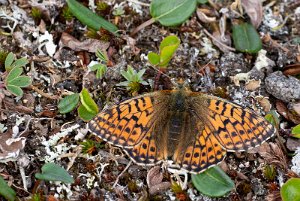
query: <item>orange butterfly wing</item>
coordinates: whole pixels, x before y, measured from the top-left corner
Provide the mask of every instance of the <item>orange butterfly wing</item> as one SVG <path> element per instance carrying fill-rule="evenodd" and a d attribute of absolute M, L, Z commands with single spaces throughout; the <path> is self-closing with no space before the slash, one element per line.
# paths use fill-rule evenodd
<path fill-rule="evenodd" d="M 159 97 L 159 92 L 153 92 L 155 93 L 150 93 L 130 99 L 101 112 L 92 120 L 89 123 L 89 128 L 92 132 L 96 134 L 106 141 L 114 145 L 121 147 L 125 147 L 129 148 L 141 143 L 142 140 L 146 138 L 146 136 L 156 122 L 155 122 L 158 110 L 154 110 L 154 107 L 158 108 L 162 107 L 166 107 L 168 103 L 168 99 L 167 94 L 163 100 L 156 98 Z"/>
<path fill-rule="evenodd" d="M 204 95 L 204 99 L 206 99 L 208 107 L 207 108 L 207 113 L 202 119 L 213 132 L 214 135 L 222 147 L 228 151 L 245 151 L 251 148 L 258 146 L 275 134 L 276 130 L 266 119 L 252 111 L 246 108 L 240 106 L 231 102 L 212 96 Z M 194 101 L 194 107 L 198 107 L 200 102 Z"/>

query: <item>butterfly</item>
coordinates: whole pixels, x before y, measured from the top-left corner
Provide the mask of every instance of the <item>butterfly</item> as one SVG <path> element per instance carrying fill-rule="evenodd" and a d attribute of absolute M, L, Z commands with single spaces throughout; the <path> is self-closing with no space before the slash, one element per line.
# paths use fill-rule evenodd
<path fill-rule="evenodd" d="M 109 143 L 122 148 L 133 161 L 140 165 L 154 165 L 166 161 L 172 162 L 171 167 L 182 169 L 195 174 L 200 173 L 209 168 L 221 162 L 225 157 L 227 152 L 233 152 L 246 151 L 251 148 L 258 146 L 271 137 L 276 131 L 274 127 L 267 121 L 253 111 L 231 102 L 214 96 L 199 92 L 193 92 L 183 84 L 179 84 L 174 90 L 165 90 L 144 94 L 125 101 L 101 112 L 92 120 L 89 123 L 90 130 L 101 138 Z"/>

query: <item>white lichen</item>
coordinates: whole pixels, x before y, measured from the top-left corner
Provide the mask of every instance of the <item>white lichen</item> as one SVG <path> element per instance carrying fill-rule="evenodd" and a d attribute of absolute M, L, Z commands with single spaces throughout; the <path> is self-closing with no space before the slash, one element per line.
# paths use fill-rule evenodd
<path fill-rule="evenodd" d="M 293 158 L 292 159 L 292 165 L 291 170 L 298 174 L 300 177 L 300 147 L 298 147 L 295 152 L 295 154 Z"/>

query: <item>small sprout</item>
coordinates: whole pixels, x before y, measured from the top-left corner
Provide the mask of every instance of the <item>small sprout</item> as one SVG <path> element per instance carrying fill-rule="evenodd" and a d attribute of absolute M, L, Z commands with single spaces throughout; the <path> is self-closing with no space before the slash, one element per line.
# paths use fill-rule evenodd
<path fill-rule="evenodd" d="M 138 193 L 139 190 L 138 185 L 137 185 L 135 180 L 131 180 L 127 183 L 129 184 L 127 185 L 130 192 L 134 193 Z"/>
<path fill-rule="evenodd" d="M 140 85 L 148 85 L 148 83 L 147 82 L 143 80 L 142 76 L 143 76 L 146 70 L 147 69 L 143 69 L 138 72 L 129 65 L 127 69 L 127 71 L 122 70 L 121 72 L 122 76 L 128 81 L 121 82 L 118 84 L 116 85 L 118 86 L 122 86 L 126 87 L 127 90 L 131 92 L 138 92 L 140 89 Z"/>
<path fill-rule="evenodd" d="M 120 7 L 115 8 L 112 13 L 114 16 L 121 16 L 125 14 L 124 8 L 122 6 L 118 6 Z"/>
<path fill-rule="evenodd" d="M 0 69 L 4 69 L 4 66 L 5 60 L 9 52 L 8 52 L 4 50 L 0 50 Z"/>
<path fill-rule="evenodd" d="M 179 200 L 186 200 L 187 196 L 186 192 L 184 191 L 180 185 L 181 184 L 179 184 L 176 182 L 172 182 L 171 188 L 174 193 L 176 194 L 176 198 Z"/>
<path fill-rule="evenodd" d="M 82 153 L 86 154 L 90 154 L 90 155 L 94 153 L 98 148 L 103 148 L 103 144 L 102 146 L 101 142 L 96 142 L 93 140 L 88 139 L 80 144 L 83 146 L 82 149 Z"/>
<path fill-rule="evenodd" d="M 278 114 L 273 110 L 271 110 L 265 117 L 266 120 L 271 123 L 274 127 L 278 128 L 279 127 L 279 123 L 280 123 Z"/>
<path fill-rule="evenodd" d="M 70 10 L 68 6 L 67 6 L 63 8 L 62 13 L 63 18 L 67 21 L 71 21 L 72 20 L 74 16 Z"/>
<path fill-rule="evenodd" d="M 33 7 L 31 11 L 32 18 L 33 18 L 37 25 L 39 23 L 42 18 L 42 12 L 38 9 L 39 8 Z"/>
<path fill-rule="evenodd" d="M 100 62 L 100 63 L 94 65 L 90 67 L 91 72 L 92 71 L 96 71 L 96 78 L 98 79 L 102 79 L 107 70 L 107 64 L 109 60 L 108 59 L 107 55 L 103 52 L 101 50 L 97 50 L 96 52 L 96 56 L 97 56 Z"/>
<path fill-rule="evenodd" d="M 5 62 L 5 67 L 6 71 L 10 71 L 5 79 L 4 86 L 5 84 L 6 89 L 16 96 L 23 96 L 23 91 L 21 88 L 29 86 L 31 84 L 31 80 L 30 77 L 26 76 L 20 76 L 23 72 L 23 66 L 25 66 L 28 62 L 27 58 L 22 58 L 15 60 L 15 56 L 14 54 L 10 52 L 7 56 Z"/>
<path fill-rule="evenodd" d="M 32 196 L 31 201 L 40 201 L 44 200 L 42 195 L 38 193 L 34 193 Z"/>
<path fill-rule="evenodd" d="M 178 47 L 180 43 L 180 39 L 176 36 L 174 34 L 163 39 L 160 45 L 159 49 L 159 53 L 150 52 L 148 55 L 148 59 L 151 64 L 157 66 L 158 66 L 161 68 L 166 68 L 174 54 Z"/>
<path fill-rule="evenodd" d="M 109 6 L 106 2 L 100 1 L 102 2 L 98 2 L 96 5 L 96 10 L 98 10 L 98 11 L 106 13 L 106 12 L 109 8 Z"/>
<path fill-rule="evenodd" d="M 274 180 L 276 176 L 276 171 L 274 166 L 272 165 L 266 165 L 264 168 L 263 173 L 264 177 L 269 181 L 274 181 Z"/>
<path fill-rule="evenodd" d="M 100 37 L 96 30 L 88 28 L 87 29 L 86 34 L 85 32 L 86 37 L 94 39 L 100 39 Z"/>

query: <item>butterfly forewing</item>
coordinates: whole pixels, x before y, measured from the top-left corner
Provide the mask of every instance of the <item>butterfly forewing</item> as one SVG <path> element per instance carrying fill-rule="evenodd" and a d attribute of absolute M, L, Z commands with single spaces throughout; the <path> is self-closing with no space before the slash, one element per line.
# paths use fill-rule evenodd
<path fill-rule="evenodd" d="M 158 98 L 157 92 L 153 92 L 155 93 L 150 93 L 144 96 L 140 96 L 123 102 L 108 109 L 98 114 L 94 119 L 89 122 L 89 126 L 90 130 L 99 136 L 106 141 L 117 146 L 124 147 L 132 147 L 140 143 L 145 137 L 151 128 L 155 124 L 155 120 L 158 115 L 156 111 L 160 111 L 159 108 L 166 106 L 168 97 L 162 100 Z"/>

